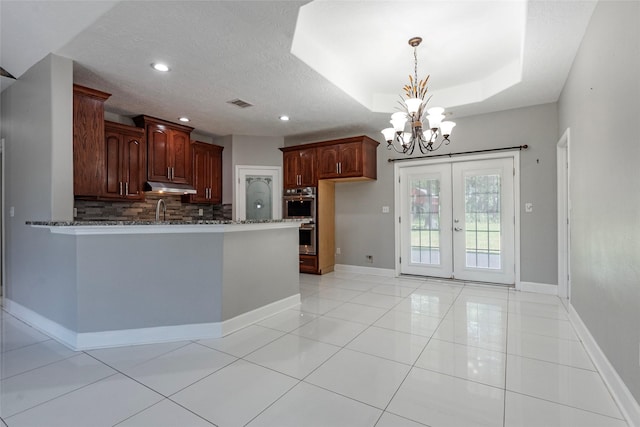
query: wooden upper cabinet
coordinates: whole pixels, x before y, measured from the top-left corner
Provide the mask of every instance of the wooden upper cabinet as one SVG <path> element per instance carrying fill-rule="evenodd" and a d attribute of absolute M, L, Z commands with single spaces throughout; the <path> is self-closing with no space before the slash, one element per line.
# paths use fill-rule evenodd
<path fill-rule="evenodd" d="M 144 158 L 145 160 L 146 146 L 144 136 L 144 130 L 136 127 L 105 121 L 105 189 L 101 198 L 111 199 L 144 200 L 143 188 L 145 177 Z"/>
<path fill-rule="evenodd" d="M 109 98 L 110 94 L 78 85 L 73 85 L 73 161 L 74 195 L 80 197 L 98 197 L 103 193 L 105 180 L 104 170 L 105 154 L 104 146 L 105 142 L 104 121 L 104 102 Z"/>
<path fill-rule="evenodd" d="M 171 137 L 172 146 L 170 151 L 171 167 L 173 168 L 172 172 L 171 181 L 178 183 L 191 183 L 191 161 L 190 132 L 187 132 L 179 130 L 172 130 L 172 139 Z"/>
<path fill-rule="evenodd" d="M 193 203 L 199 203 L 220 204 L 222 201 L 222 153 L 223 147 L 198 141 L 191 141 L 192 159 L 192 184 L 196 190 L 196 195 L 183 196 L 183 200 Z"/>
<path fill-rule="evenodd" d="M 315 148 L 298 148 L 288 151 L 283 150 L 284 181 L 283 182 L 284 188 L 291 188 L 313 186 L 317 186 L 316 167 L 316 152 Z"/>
<path fill-rule="evenodd" d="M 144 129 L 146 133 L 147 151 L 147 177 L 148 181 L 171 182 L 185 184 L 191 184 L 192 156 L 190 142 L 190 134 L 193 128 L 147 116 L 138 116 L 133 119 L 136 125 Z"/>
<path fill-rule="evenodd" d="M 379 143 L 365 136 L 348 138 L 332 141 L 328 141 L 317 147 L 318 167 L 318 179 L 333 179 L 337 180 L 344 179 L 377 179 L 377 157 L 376 150 Z"/>

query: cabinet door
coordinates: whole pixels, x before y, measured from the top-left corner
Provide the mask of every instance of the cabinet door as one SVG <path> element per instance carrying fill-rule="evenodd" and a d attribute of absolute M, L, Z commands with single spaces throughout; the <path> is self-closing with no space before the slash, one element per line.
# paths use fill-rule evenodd
<path fill-rule="evenodd" d="M 106 155 L 105 160 L 105 172 L 106 176 L 104 193 L 100 196 L 108 198 L 118 198 L 122 197 L 123 187 L 124 185 L 122 179 L 122 154 L 121 147 L 123 138 L 121 134 L 117 132 L 105 132 L 105 151 Z"/>
<path fill-rule="evenodd" d="M 74 196 L 98 196 L 103 193 L 104 187 L 104 113 L 103 100 L 77 93 L 74 87 L 73 104 L 73 156 Z"/>
<path fill-rule="evenodd" d="M 219 147 L 213 146 L 210 152 L 210 200 L 211 203 L 218 204 L 222 203 L 222 149 Z"/>
<path fill-rule="evenodd" d="M 339 150 L 337 145 L 331 146 L 320 147 L 317 149 L 318 165 L 318 179 L 335 178 L 340 176 L 337 169 L 337 165 L 339 161 Z"/>
<path fill-rule="evenodd" d="M 299 152 L 297 151 L 289 151 L 283 153 L 283 165 L 284 175 L 283 184 L 284 188 L 294 188 L 298 186 L 298 174 L 300 161 Z"/>
<path fill-rule="evenodd" d="M 341 177 L 362 176 L 362 143 L 358 142 L 354 142 L 350 143 L 343 143 L 338 146 L 339 152 L 338 156 L 340 165 L 339 168 L 339 176 Z"/>
<path fill-rule="evenodd" d="M 305 186 L 317 186 L 316 171 L 316 149 L 305 149 L 299 151 L 299 164 L 298 173 L 300 176 L 300 185 Z"/>
<path fill-rule="evenodd" d="M 148 125 L 147 129 L 148 155 L 148 180 L 155 181 L 165 182 L 169 181 L 170 151 L 170 131 L 162 127 L 154 125 Z"/>
<path fill-rule="evenodd" d="M 136 200 L 144 200 L 143 188 L 144 178 L 144 158 L 145 148 L 143 140 L 137 135 L 133 135 L 124 133 L 122 136 L 122 180 L 124 183 L 123 194 L 127 199 Z"/>
<path fill-rule="evenodd" d="M 188 133 L 182 131 L 174 130 L 171 133 L 171 148 L 170 150 L 171 162 L 170 166 L 172 167 L 171 181 L 178 183 L 190 183 L 191 177 L 191 159 L 190 152 L 191 148 L 190 143 L 190 137 Z"/>
<path fill-rule="evenodd" d="M 208 203 L 207 190 L 209 186 L 209 178 L 208 180 L 210 163 L 208 151 L 198 144 L 193 144 L 193 185 L 197 193 L 191 196 L 191 202 L 200 203 Z"/>

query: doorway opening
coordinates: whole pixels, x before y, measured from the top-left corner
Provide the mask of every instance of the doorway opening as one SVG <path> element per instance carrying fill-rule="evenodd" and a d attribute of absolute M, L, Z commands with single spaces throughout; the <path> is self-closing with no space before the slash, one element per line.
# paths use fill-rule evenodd
<path fill-rule="evenodd" d="M 396 273 L 518 286 L 519 278 L 519 217 L 517 208 L 519 201 L 519 152 L 498 155 L 481 155 L 447 159 L 420 160 L 395 165 L 396 186 L 396 212 L 400 213 L 396 226 Z"/>

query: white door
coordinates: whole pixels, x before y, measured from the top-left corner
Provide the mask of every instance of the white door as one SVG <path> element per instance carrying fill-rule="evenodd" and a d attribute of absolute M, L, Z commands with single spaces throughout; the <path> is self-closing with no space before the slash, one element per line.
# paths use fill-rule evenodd
<path fill-rule="evenodd" d="M 451 277 L 453 273 L 452 248 L 452 229 L 450 225 L 452 221 L 451 174 L 450 164 L 441 164 L 437 165 L 402 168 L 400 181 L 401 189 L 400 196 L 401 210 L 401 239 L 402 243 L 401 260 L 401 273 L 408 274 L 443 277 Z"/>
<path fill-rule="evenodd" d="M 467 280 L 511 284 L 515 283 L 515 235 L 513 158 L 503 158 L 408 167 L 400 168 L 400 185 L 401 273 Z"/>

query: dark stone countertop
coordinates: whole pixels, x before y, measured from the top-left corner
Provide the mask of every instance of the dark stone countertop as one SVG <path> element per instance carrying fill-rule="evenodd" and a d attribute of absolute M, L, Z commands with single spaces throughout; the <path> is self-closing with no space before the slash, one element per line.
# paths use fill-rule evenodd
<path fill-rule="evenodd" d="M 304 222 L 304 221 L 289 219 L 281 219 L 279 220 L 251 220 L 241 221 L 219 220 L 177 221 L 179 220 L 167 221 L 80 221 L 26 221 L 26 225 L 41 226 L 58 226 L 62 227 L 81 226 L 126 226 L 155 225 L 205 225 L 238 224 L 280 223 L 285 222 Z"/>

